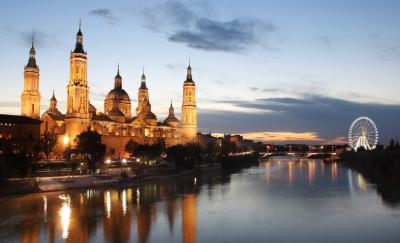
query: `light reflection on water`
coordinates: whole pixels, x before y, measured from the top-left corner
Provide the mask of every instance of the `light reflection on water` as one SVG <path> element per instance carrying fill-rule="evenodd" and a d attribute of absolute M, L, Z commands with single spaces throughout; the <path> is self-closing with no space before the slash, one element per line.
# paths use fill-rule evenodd
<path fill-rule="evenodd" d="M 309 242 L 364 242 L 391 241 L 399 238 L 400 216 L 399 210 L 385 206 L 375 189 L 359 174 L 342 167 L 336 163 L 324 163 L 318 160 L 295 160 L 282 157 L 267 161 L 233 175 L 200 175 L 146 184 L 136 188 L 73 191 L 69 192 L 34 194 L 0 200 L 0 242 L 183 242 L 187 243 L 202 242 L 263 242 L 267 241 L 296 242 L 302 241 Z"/>

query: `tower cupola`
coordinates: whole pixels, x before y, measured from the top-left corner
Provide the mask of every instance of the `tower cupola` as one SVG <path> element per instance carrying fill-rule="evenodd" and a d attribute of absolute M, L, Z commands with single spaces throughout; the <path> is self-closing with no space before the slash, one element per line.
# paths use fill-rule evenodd
<path fill-rule="evenodd" d="M 57 108 L 57 99 L 55 98 L 55 94 L 53 89 L 53 94 L 50 100 L 50 109 L 54 109 L 53 110 Z"/>
<path fill-rule="evenodd" d="M 117 88 L 121 89 L 122 87 L 122 78 L 119 71 L 119 65 L 118 63 L 117 75 L 116 73 L 115 79 L 115 83 L 114 88 L 118 89 Z"/>
<path fill-rule="evenodd" d="M 36 68 L 37 68 L 36 60 L 35 58 L 36 52 L 34 46 L 34 36 L 32 36 L 32 45 L 29 52 L 29 58 L 28 62 L 27 67 Z"/>
<path fill-rule="evenodd" d="M 81 29 L 81 20 L 79 23 L 79 29 L 76 35 L 76 43 L 75 48 L 73 52 L 76 53 L 81 53 L 85 54 L 85 52 L 83 48 L 83 35 Z"/>
<path fill-rule="evenodd" d="M 144 73 L 144 69 L 143 67 L 143 72 L 141 78 L 141 85 L 139 89 L 143 89 L 147 90 L 146 81 L 146 77 Z"/>
<path fill-rule="evenodd" d="M 189 64 L 187 68 L 187 76 L 185 82 L 185 83 L 190 82 L 190 83 L 194 83 L 193 79 L 192 78 L 192 69 L 190 64 L 190 60 L 189 59 Z"/>

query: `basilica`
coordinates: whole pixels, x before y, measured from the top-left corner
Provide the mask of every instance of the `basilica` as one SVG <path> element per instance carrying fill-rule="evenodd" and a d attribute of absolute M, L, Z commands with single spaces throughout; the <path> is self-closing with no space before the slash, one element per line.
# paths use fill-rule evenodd
<path fill-rule="evenodd" d="M 89 91 L 89 83 L 87 77 L 87 70 L 88 56 L 83 47 L 83 35 L 80 26 L 76 36 L 75 48 L 70 54 L 70 78 L 67 84 L 67 108 L 64 114 L 57 107 L 57 100 L 54 93 L 50 100 L 49 108 L 40 116 L 39 68 L 35 57 L 36 53 L 33 43 L 29 53 L 29 60 L 24 69 L 24 87 L 21 97 L 21 115 L 42 120 L 40 132 L 53 131 L 57 136 L 58 141 L 52 157 L 60 157 L 66 148 L 74 145 L 74 140 L 77 135 L 89 129 L 96 131 L 101 134 L 102 142 L 107 148 L 106 152 L 108 157 L 125 157 L 125 144 L 132 139 L 141 144 L 149 144 L 163 140 L 167 146 L 196 142 L 197 136 L 197 114 L 195 90 L 195 83 L 192 78 L 192 70 L 190 64 L 187 69 L 186 79 L 183 83 L 182 113 L 182 122 L 176 117 L 172 101 L 169 108 L 168 117 L 163 121 L 159 121 L 152 111 L 150 100 L 149 91 L 146 85 L 146 77 L 143 71 L 137 93 L 137 105 L 133 114 L 131 100 L 128 94 L 123 88 L 123 80 L 118 67 L 117 73 L 114 79 L 114 88 L 105 96 L 103 112 L 98 111 L 90 102 Z"/>

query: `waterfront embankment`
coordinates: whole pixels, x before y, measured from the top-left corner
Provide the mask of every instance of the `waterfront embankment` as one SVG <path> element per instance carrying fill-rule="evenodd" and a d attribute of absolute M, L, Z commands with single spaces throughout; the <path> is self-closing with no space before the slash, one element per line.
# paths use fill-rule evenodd
<path fill-rule="evenodd" d="M 380 150 L 373 150 L 370 151 L 346 152 L 342 154 L 341 160 L 343 164 L 350 168 L 359 172 L 371 183 L 376 184 L 377 190 L 382 197 L 384 201 L 392 205 L 396 206 L 400 205 L 400 151 Z"/>
<path fill-rule="evenodd" d="M 258 155 L 245 155 L 241 156 L 235 156 L 223 158 L 221 159 L 220 163 L 204 164 L 195 167 L 191 169 L 179 169 L 168 171 L 154 173 L 138 176 L 121 173 L 111 174 L 94 174 L 82 175 L 60 176 L 39 177 L 33 178 L 8 180 L 0 184 L 0 196 L 17 195 L 40 192 L 61 191 L 86 188 L 107 187 L 123 187 L 136 186 L 148 182 L 197 174 L 201 174 L 238 170 L 248 167 L 257 163 Z"/>

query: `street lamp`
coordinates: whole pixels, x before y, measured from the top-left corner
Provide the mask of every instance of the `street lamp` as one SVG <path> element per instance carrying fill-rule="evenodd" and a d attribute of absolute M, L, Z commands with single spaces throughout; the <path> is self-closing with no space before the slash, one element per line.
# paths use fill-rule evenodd
<path fill-rule="evenodd" d="M 68 145 L 70 140 L 70 139 L 67 135 L 63 137 L 63 141 L 64 145 Z"/>

